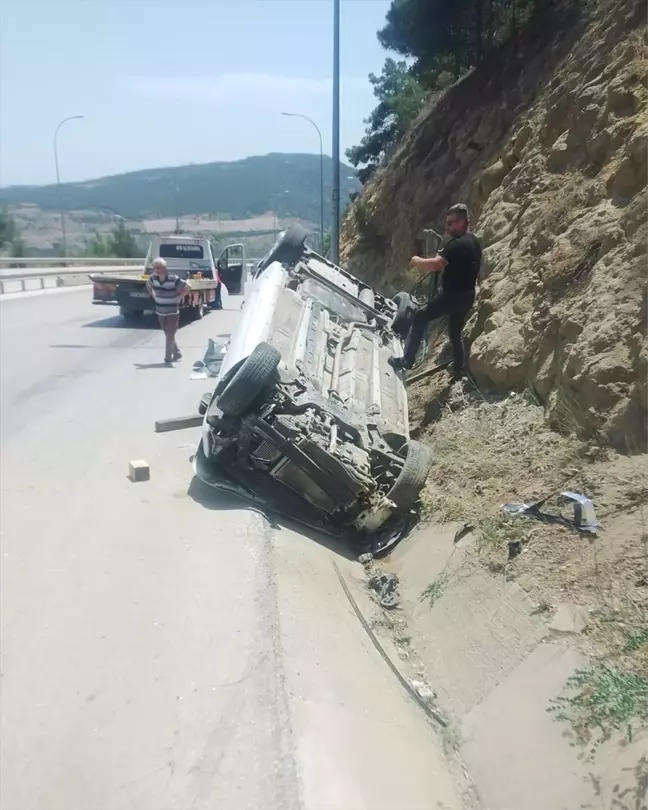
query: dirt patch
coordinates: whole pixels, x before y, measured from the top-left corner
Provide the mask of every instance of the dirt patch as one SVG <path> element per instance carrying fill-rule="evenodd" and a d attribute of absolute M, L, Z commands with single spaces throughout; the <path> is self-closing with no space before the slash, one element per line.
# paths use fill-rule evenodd
<path fill-rule="evenodd" d="M 623 700 L 630 699 L 642 724 L 648 724 L 648 708 L 637 702 L 648 683 L 648 455 L 622 455 L 574 432 L 567 406 L 558 430 L 549 428 L 544 411 L 531 392 L 497 396 L 483 393 L 471 383 L 448 385 L 442 380 L 413 384 L 409 390 L 414 434 L 433 448 L 434 462 L 424 499 L 424 516 L 438 524 L 464 520 L 473 528 L 474 540 L 470 556 L 506 582 L 515 581 L 532 598 L 536 610 L 550 620 L 559 607 L 574 606 L 585 625 L 565 634 L 567 643 L 574 643 L 594 658 L 596 669 L 570 684 L 581 697 L 592 689 L 608 689 L 607 694 L 590 696 L 584 721 L 578 701 L 554 707 L 564 717 L 571 709 L 573 724 L 581 742 L 590 743 L 596 727 L 602 738 L 623 715 Z M 567 527 L 526 518 L 510 518 L 501 511 L 502 504 L 513 502 L 532 503 L 561 490 L 577 491 L 591 498 L 602 527 L 597 536 L 585 535 Z M 443 597 L 443 577 L 430 585 L 428 596 L 432 604 Z M 597 699 L 605 704 L 598 714 L 613 713 L 607 720 L 594 712 Z M 561 513 L 557 502 L 549 501 L 546 510 Z"/>

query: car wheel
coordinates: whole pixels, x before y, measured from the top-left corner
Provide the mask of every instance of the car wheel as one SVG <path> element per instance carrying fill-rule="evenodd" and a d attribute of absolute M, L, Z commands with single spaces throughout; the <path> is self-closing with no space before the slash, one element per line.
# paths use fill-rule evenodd
<path fill-rule="evenodd" d="M 218 398 L 218 407 L 227 416 L 241 416 L 248 410 L 254 401 L 268 385 L 274 377 L 281 358 L 280 352 L 275 348 L 265 343 L 260 343 L 245 360 L 232 377 Z"/>
<path fill-rule="evenodd" d="M 407 443 L 407 454 L 401 471 L 388 496 L 399 508 L 408 509 L 414 505 L 428 477 L 432 461 L 431 453 L 427 447 L 420 443 L 412 440 Z"/>
<path fill-rule="evenodd" d="M 284 264 L 292 265 L 296 264 L 303 254 L 305 249 L 305 241 L 309 233 L 304 227 L 298 224 L 293 224 L 286 231 L 271 250 L 262 260 L 258 266 L 257 271 L 264 269 L 274 262 L 280 262 Z"/>
<path fill-rule="evenodd" d="M 127 310 L 120 307 L 120 313 L 124 318 L 125 320 L 130 321 L 135 321 L 143 316 L 143 310 Z"/>
<path fill-rule="evenodd" d="M 397 311 L 392 324 L 392 330 L 400 337 L 406 337 L 409 330 L 411 319 L 411 312 L 414 308 L 414 303 L 410 294 L 405 292 L 399 292 L 392 299 L 397 305 Z"/>

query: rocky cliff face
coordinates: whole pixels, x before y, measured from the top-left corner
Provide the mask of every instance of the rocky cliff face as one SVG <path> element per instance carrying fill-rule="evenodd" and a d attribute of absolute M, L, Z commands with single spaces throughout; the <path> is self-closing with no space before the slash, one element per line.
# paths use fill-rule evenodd
<path fill-rule="evenodd" d="M 343 256 L 351 269 L 390 287 L 403 273 L 422 227 L 438 226 L 446 205 L 458 201 L 469 202 L 475 229 L 485 248 L 485 264 L 477 307 L 467 330 L 471 369 L 479 381 L 501 388 L 534 388 L 554 421 L 569 419 L 625 451 L 645 450 L 647 398 L 646 288 L 648 135 L 646 73 L 645 3 L 617 0 L 590 9 L 587 21 L 572 5 L 558 5 L 514 46 L 508 46 L 462 80 L 419 119 L 394 158 L 367 189 L 363 202 L 347 215 L 343 231 Z"/>

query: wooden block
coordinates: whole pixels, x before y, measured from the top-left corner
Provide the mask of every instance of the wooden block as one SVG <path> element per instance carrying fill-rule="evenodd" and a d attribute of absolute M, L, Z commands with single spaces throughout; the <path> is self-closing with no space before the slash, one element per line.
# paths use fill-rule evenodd
<path fill-rule="evenodd" d="M 129 462 L 129 477 L 131 481 L 135 482 L 148 481 L 150 478 L 150 468 L 146 461 L 140 460 L 137 460 Z"/>
<path fill-rule="evenodd" d="M 201 426 L 203 421 L 203 416 L 198 414 L 193 414 L 193 415 L 160 420 L 155 422 L 155 432 L 157 433 L 173 431 Z"/>

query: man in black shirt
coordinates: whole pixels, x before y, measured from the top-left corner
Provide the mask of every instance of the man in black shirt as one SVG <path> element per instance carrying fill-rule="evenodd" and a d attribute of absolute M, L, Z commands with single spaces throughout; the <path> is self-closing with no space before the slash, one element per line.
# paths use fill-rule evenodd
<path fill-rule="evenodd" d="M 449 316 L 449 335 L 453 352 L 453 378 L 459 380 L 464 372 L 464 358 L 462 331 L 474 301 L 476 284 L 480 269 L 482 250 L 478 239 L 468 231 L 469 223 L 468 211 L 466 205 L 458 204 L 453 206 L 446 212 L 445 229 L 451 238 L 437 256 L 430 258 L 412 257 L 409 265 L 427 271 L 442 272 L 441 283 L 442 292 L 414 314 L 411 327 L 406 340 L 403 358 L 390 358 L 391 365 L 398 370 L 411 368 L 429 322 L 445 315 Z"/>

